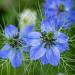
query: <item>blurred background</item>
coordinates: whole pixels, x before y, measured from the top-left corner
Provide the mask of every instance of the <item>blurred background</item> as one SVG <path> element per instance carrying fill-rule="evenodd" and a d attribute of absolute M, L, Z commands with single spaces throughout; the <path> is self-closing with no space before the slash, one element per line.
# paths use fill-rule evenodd
<path fill-rule="evenodd" d="M 31 24 L 36 24 L 38 28 L 38 24 L 40 24 L 40 22 L 43 16 L 42 13 L 42 2 L 43 4 L 44 0 L 0 0 L 0 50 L 3 46 L 4 42 L 2 34 L 2 32 L 5 27 L 6 26 L 10 24 L 12 24 L 18 27 L 19 28 L 23 27 L 21 26 L 25 27 L 23 26 Z M 24 61 L 22 65 L 20 65 L 22 66 L 16 69 L 13 68 L 10 63 L 9 60 L 5 60 L 5 61 L 1 59 L 0 60 L 0 75 L 75 75 L 75 39 L 74 35 L 75 35 L 75 25 L 71 27 L 72 28 L 66 31 L 70 37 L 71 38 L 73 38 L 74 40 L 73 42 L 70 42 L 70 50 L 67 52 L 61 55 L 63 58 L 64 59 L 60 61 L 62 62 L 58 65 L 60 66 L 54 67 L 50 65 L 43 65 L 39 62 L 41 61 L 36 61 L 30 62 L 30 60 Z M 31 14 L 28 13 L 30 12 Z M 24 18 L 22 17 L 25 16 Z"/>

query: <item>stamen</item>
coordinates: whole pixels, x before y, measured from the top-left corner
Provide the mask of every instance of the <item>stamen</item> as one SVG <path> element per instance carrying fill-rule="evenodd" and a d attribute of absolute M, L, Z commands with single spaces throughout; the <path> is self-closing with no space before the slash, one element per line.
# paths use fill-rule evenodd
<path fill-rule="evenodd" d="M 53 38 L 53 33 L 51 32 L 48 33 L 44 32 L 42 33 L 42 37 L 41 37 L 44 44 L 45 42 L 45 46 L 43 47 L 49 48 L 51 44 L 52 45 L 55 45 L 54 41 L 56 40 Z"/>
<path fill-rule="evenodd" d="M 59 8 L 59 12 L 63 12 L 65 9 L 64 5 L 62 4 L 60 4 Z"/>

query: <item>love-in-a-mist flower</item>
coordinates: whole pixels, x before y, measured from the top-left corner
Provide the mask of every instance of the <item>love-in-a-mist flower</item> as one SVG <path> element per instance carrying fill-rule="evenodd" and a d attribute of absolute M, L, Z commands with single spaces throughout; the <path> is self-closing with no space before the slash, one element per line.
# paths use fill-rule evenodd
<path fill-rule="evenodd" d="M 72 25 L 73 22 L 74 24 L 75 20 L 75 10 L 73 8 L 73 0 L 45 0 L 45 2 L 43 6 L 44 11 L 44 15 L 47 17 L 54 17 L 58 19 L 59 22 L 60 20 L 60 26 L 64 24 L 64 26 L 62 27 L 67 28 Z"/>
<path fill-rule="evenodd" d="M 57 66 L 60 60 L 60 53 L 64 52 L 64 51 L 68 50 L 68 38 L 69 40 L 68 36 L 61 32 L 57 30 L 56 26 L 56 22 L 55 24 L 54 20 L 49 21 L 46 19 L 42 21 L 41 26 L 41 32 L 36 32 L 38 31 L 32 32 L 28 34 L 29 40 L 28 39 L 29 45 L 31 45 L 32 46 L 30 50 L 30 58 L 31 60 L 35 60 L 40 59 L 43 64 L 48 64 L 48 63 L 54 66 Z"/>
<path fill-rule="evenodd" d="M 19 18 L 20 16 L 19 23 L 20 29 L 21 29 L 26 26 L 29 25 L 35 24 L 33 25 L 35 25 L 37 17 L 37 15 L 36 11 L 29 9 L 25 9 L 21 14 L 20 12 Z"/>
<path fill-rule="evenodd" d="M 27 51 L 25 50 L 29 48 L 29 47 L 26 42 L 26 37 L 28 33 L 32 31 L 33 27 L 34 26 L 29 26 L 24 28 L 24 29 L 20 31 L 13 25 L 10 25 L 6 27 L 4 31 L 5 39 L 6 37 L 6 42 L 4 46 L 0 51 L 0 58 L 5 59 L 7 59 L 7 57 L 10 61 L 12 66 L 15 68 L 19 67 L 22 63 L 23 57 L 22 59 L 22 55 L 23 51 Z"/>

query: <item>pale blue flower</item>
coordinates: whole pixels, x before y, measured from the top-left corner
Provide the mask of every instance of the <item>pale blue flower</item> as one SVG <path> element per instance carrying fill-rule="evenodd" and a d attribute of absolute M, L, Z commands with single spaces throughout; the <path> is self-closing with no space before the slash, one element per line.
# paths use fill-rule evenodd
<path fill-rule="evenodd" d="M 24 29 L 20 31 L 13 25 L 10 25 L 6 27 L 4 31 L 6 40 L 7 41 L 4 46 L 0 51 L 0 58 L 5 59 L 7 59 L 7 57 L 10 61 L 12 66 L 15 68 L 19 67 L 22 63 L 23 59 L 22 55 L 23 51 L 27 51 L 29 48 L 29 46 L 26 42 L 26 40 L 27 34 L 33 30 L 33 26 L 29 26 L 24 28 Z"/>
<path fill-rule="evenodd" d="M 45 0 L 45 4 L 44 2 L 43 7 L 45 17 L 52 17 L 53 19 L 53 17 L 57 19 L 59 23 L 59 27 L 61 27 L 63 25 L 64 28 L 69 28 L 74 22 L 75 24 L 75 10 L 73 8 L 73 0 Z"/>
<path fill-rule="evenodd" d="M 69 40 L 68 36 L 61 32 L 57 30 L 56 26 L 56 22 L 55 24 L 54 20 L 51 20 L 48 24 L 48 21 L 47 20 L 43 20 L 41 24 L 41 32 L 37 32 L 37 31 L 29 33 L 28 35 L 29 39 L 28 42 L 30 46 L 31 44 L 30 54 L 30 58 L 31 60 L 35 60 L 40 59 L 43 64 L 48 64 L 49 63 L 54 66 L 57 66 L 59 64 L 60 60 L 60 53 L 64 52 L 64 51 L 68 50 L 68 38 Z"/>

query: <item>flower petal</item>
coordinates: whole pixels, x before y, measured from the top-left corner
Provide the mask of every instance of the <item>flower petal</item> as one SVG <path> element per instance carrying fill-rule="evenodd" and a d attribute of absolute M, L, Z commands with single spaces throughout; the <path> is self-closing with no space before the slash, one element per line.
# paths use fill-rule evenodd
<path fill-rule="evenodd" d="M 56 42 L 61 43 L 67 43 L 69 38 L 68 36 L 61 32 L 58 32 L 55 34 Z"/>
<path fill-rule="evenodd" d="M 69 50 L 69 48 L 68 43 L 64 43 L 62 44 L 58 44 L 56 45 L 60 51 L 60 52 L 64 52 L 68 50 Z"/>
<path fill-rule="evenodd" d="M 57 11 L 57 7 L 55 6 L 57 6 L 55 1 L 54 3 L 55 0 L 50 1 L 52 0 L 45 0 L 47 1 L 43 4 L 44 14 L 47 18 L 48 17 L 54 16 L 54 13 L 55 15 Z"/>
<path fill-rule="evenodd" d="M 65 0 L 64 3 L 64 4 L 66 11 L 70 11 L 71 8 L 72 10 L 73 5 L 73 1 L 71 0 L 67 0 L 69 1 Z"/>
<path fill-rule="evenodd" d="M 41 34 L 38 32 L 32 32 L 28 34 L 28 42 L 27 43 L 31 46 L 37 46 L 41 44 Z"/>
<path fill-rule="evenodd" d="M 42 35 L 38 32 L 32 32 L 28 34 L 28 38 L 35 39 L 39 39 L 41 36 Z"/>
<path fill-rule="evenodd" d="M 12 38 L 16 36 L 17 36 L 18 32 L 17 28 L 13 25 L 10 25 L 6 27 L 4 31 L 5 33 L 5 37 L 8 38 Z"/>
<path fill-rule="evenodd" d="M 30 25 L 32 26 L 28 26 L 21 30 L 20 33 L 19 39 L 21 40 L 24 45 L 26 45 L 28 43 L 29 37 L 28 39 L 28 34 L 33 31 L 34 26 Z"/>
<path fill-rule="evenodd" d="M 38 46 L 34 47 L 31 47 L 30 54 L 30 59 L 32 60 L 36 60 L 40 58 L 45 54 L 46 50 L 45 48 Z"/>
<path fill-rule="evenodd" d="M 22 46 L 21 50 L 23 50 L 25 52 L 29 52 L 30 50 L 30 46 L 26 45 L 27 46 L 23 45 Z"/>
<path fill-rule="evenodd" d="M 20 31 L 20 37 L 26 36 L 27 34 L 33 31 L 34 27 L 35 26 L 31 25 L 26 27 Z"/>
<path fill-rule="evenodd" d="M 48 61 L 46 55 L 45 55 L 41 57 L 41 63 L 44 64 L 48 64 Z"/>
<path fill-rule="evenodd" d="M 22 63 L 22 52 L 19 50 L 16 51 L 12 50 L 9 57 L 11 64 L 14 68 L 15 68 L 19 67 Z"/>
<path fill-rule="evenodd" d="M 29 46 L 39 46 L 41 43 L 40 39 L 32 39 L 28 40 L 29 42 L 28 41 Z"/>
<path fill-rule="evenodd" d="M 44 32 L 54 32 L 55 30 L 55 20 L 51 18 L 50 19 L 48 18 L 46 19 L 44 19 L 41 24 L 41 31 Z M 50 22 L 50 20 L 51 20 L 51 21 Z"/>
<path fill-rule="evenodd" d="M 5 44 L 4 46 L 0 51 L 0 56 L 2 59 L 6 59 L 8 56 L 10 52 L 11 47 L 10 46 L 9 44 Z"/>
<path fill-rule="evenodd" d="M 57 66 L 60 60 L 60 52 L 57 47 L 53 47 L 47 52 L 46 56 L 49 63 L 54 66 Z"/>

